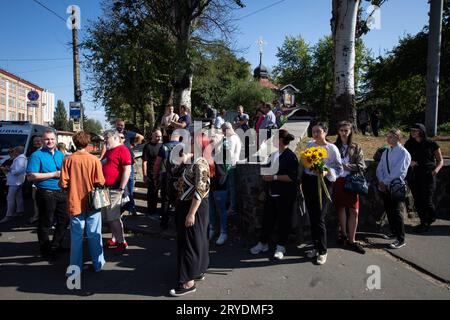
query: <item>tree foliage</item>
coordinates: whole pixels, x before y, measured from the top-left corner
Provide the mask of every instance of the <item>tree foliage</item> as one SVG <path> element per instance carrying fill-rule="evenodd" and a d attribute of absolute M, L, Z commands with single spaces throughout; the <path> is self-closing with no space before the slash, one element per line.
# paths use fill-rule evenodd
<path fill-rule="evenodd" d="M 228 109 L 232 108 L 233 109 L 239 105 L 244 105 L 246 113 L 253 115 L 256 111 L 256 107 L 259 101 L 273 101 L 275 98 L 275 94 L 269 89 L 262 86 L 256 81 L 250 81 L 242 80 L 236 82 L 229 88 L 225 97 L 224 98 L 224 105 L 229 107 Z"/>
<path fill-rule="evenodd" d="M 219 41 L 205 47 L 199 48 L 196 52 L 194 60 L 195 64 L 192 94 L 192 98 L 193 114 L 198 113 L 202 106 L 207 103 L 218 107 L 222 107 L 227 109 L 236 107 L 234 105 L 227 105 L 224 100 L 227 95 L 230 88 L 240 81 L 248 81 L 251 79 L 250 68 L 250 64 L 242 58 L 237 58 L 230 48 L 223 42 Z"/>
<path fill-rule="evenodd" d="M 144 129 L 153 126 L 155 117 L 163 113 L 165 103 L 173 100 L 175 91 L 181 91 L 190 86 L 193 70 L 197 68 L 196 62 L 203 63 L 205 59 L 194 60 L 196 53 L 202 50 L 202 46 L 211 45 L 208 35 L 216 37 L 231 31 L 230 13 L 233 8 L 243 6 L 240 0 L 196 0 L 192 1 L 176 0 L 165 1 L 151 0 L 104 0 L 103 5 L 104 15 L 91 25 L 83 45 L 87 52 L 85 56 L 86 67 L 90 76 L 91 86 L 95 100 L 105 106 L 108 120 L 113 121 L 117 117 L 123 118 Z M 203 89 L 200 84 L 197 97 L 201 101 L 203 93 L 208 99 L 212 88 Z M 155 105 L 161 106 L 155 111 Z M 223 83 L 227 84 L 226 78 Z"/>
<path fill-rule="evenodd" d="M 321 39 L 313 46 L 305 42 L 301 35 L 294 37 L 286 37 L 284 43 L 278 50 L 277 55 L 279 61 L 274 70 L 276 78 L 276 82 L 282 85 L 292 84 L 300 90 L 296 101 L 311 108 L 319 118 L 325 121 L 330 121 L 330 115 L 331 97 L 333 90 L 333 41 L 331 36 L 327 36 Z M 360 97 L 365 73 L 371 60 L 370 52 L 365 47 L 361 39 L 359 39 L 356 44 L 355 83 L 356 93 L 357 100 Z"/>
<path fill-rule="evenodd" d="M 54 121 L 53 126 L 56 130 L 65 131 L 69 131 L 73 129 L 69 127 L 69 123 L 68 116 L 66 109 L 62 100 L 58 100 L 57 102 L 57 106 L 54 113 Z"/>
<path fill-rule="evenodd" d="M 83 122 L 83 131 L 85 132 L 92 133 L 96 135 L 101 135 L 103 129 L 102 125 L 100 121 L 88 118 Z"/>
<path fill-rule="evenodd" d="M 414 122 L 424 122 L 426 103 L 427 50 L 428 46 L 428 27 L 415 35 L 408 35 L 400 39 L 399 43 L 386 57 L 378 57 L 368 69 L 363 105 L 370 109 L 379 108 L 382 112 L 385 125 L 409 125 Z M 449 4 L 446 0 L 444 10 L 440 72 L 439 109 L 438 123 L 447 122 L 450 117 L 450 73 L 450 33 L 448 19 L 449 15 Z"/>

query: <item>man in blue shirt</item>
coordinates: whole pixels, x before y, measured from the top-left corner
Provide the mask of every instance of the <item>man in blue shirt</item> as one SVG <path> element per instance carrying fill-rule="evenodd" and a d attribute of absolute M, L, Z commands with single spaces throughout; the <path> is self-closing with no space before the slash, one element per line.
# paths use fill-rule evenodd
<path fill-rule="evenodd" d="M 61 253 L 68 250 L 63 249 L 62 243 L 69 220 L 67 209 L 67 194 L 59 186 L 60 171 L 64 155 L 56 147 L 56 136 L 53 131 L 49 130 L 43 134 L 43 147 L 32 154 L 29 159 L 27 167 L 27 180 L 33 182 L 37 188 L 36 195 L 36 202 L 39 209 L 38 237 L 41 253 L 44 258 L 54 258 L 57 253 Z M 54 219 L 57 220 L 52 242 L 49 239 L 49 235 Z"/>

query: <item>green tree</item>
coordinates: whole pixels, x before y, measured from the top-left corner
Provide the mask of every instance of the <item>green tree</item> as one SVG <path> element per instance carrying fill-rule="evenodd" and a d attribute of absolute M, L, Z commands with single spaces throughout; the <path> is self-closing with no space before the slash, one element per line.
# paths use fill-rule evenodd
<path fill-rule="evenodd" d="M 276 77 L 276 81 L 282 85 L 288 84 L 292 84 L 297 87 L 300 91 L 297 98 L 298 102 L 311 108 L 322 121 L 331 121 L 331 99 L 333 92 L 333 40 L 331 36 L 327 36 L 321 39 L 313 46 L 308 45 L 300 35 L 296 37 L 286 37 L 282 46 L 278 49 L 277 56 L 280 60 L 274 70 Z M 370 53 L 365 47 L 361 39 L 358 39 L 356 43 L 356 54 L 354 72 L 354 77 L 356 89 L 356 96 L 358 100 L 362 90 L 362 85 L 368 64 L 371 58 Z"/>
<path fill-rule="evenodd" d="M 237 81 L 246 80 L 251 80 L 250 68 L 250 64 L 242 58 L 238 58 L 224 42 L 220 41 L 207 46 L 199 48 L 196 52 L 194 60 L 194 69 L 195 77 L 193 78 L 192 101 L 192 110 L 194 115 L 202 112 L 202 106 L 206 103 L 219 107 L 234 108 L 236 105 L 225 105 L 224 99 L 228 91 Z"/>
<path fill-rule="evenodd" d="M 277 53 L 278 63 L 273 70 L 277 83 L 284 84 L 293 84 L 299 91 L 299 96 L 302 97 L 309 96 L 311 92 L 311 72 L 312 65 L 311 48 L 300 35 L 295 37 L 290 36 L 286 36 L 284 41 L 281 47 L 277 48 Z"/>
<path fill-rule="evenodd" d="M 153 126 L 155 122 L 154 105 L 162 100 L 162 95 L 171 79 L 171 65 L 174 59 L 173 48 L 167 41 L 167 32 L 157 25 L 150 14 L 138 14 L 142 5 L 142 1 L 131 2 L 126 0 L 120 0 L 111 5 L 104 4 L 105 15 L 92 25 L 88 30 L 88 36 L 84 43 L 84 47 L 88 50 L 86 54 L 86 66 L 89 72 L 95 100 L 104 104 L 108 118 L 111 122 L 120 117 L 140 126 L 142 130 Z"/>
<path fill-rule="evenodd" d="M 84 122 L 83 125 L 83 131 L 85 132 L 92 133 L 98 135 L 100 135 L 102 132 L 103 128 L 101 122 L 97 120 L 87 118 Z"/>
<path fill-rule="evenodd" d="M 62 100 L 58 100 L 57 102 L 57 106 L 54 113 L 54 122 L 53 127 L 57 130 L 65 131 L 69 131 L 73 129 L 69 127 L 69 122 L 67 113 L 66 109 Z"/>
<path fill-rule="evenodd" d="M 256 112 L 256 108 L 259 101 L 273 101 L 276 97 L 274 93 L 269 89 L 262 86 L 256 81 L 237 81 L 230 87 L 224 99 L 224 105 L 234 108 L 239 105 L 243 105 L 246 111 L 251 117 Z"/>
<path fill-rule="evenodd" d="M 379 108 L 382 112 L 385 125 L 408 126 L 413 122 L 424 122 L 426 94 L 427 53 L 428 43 L 428 30 L 426 26 L 422 31 L 414 35 L 408 35 L 399 40 L 399 44 L 393 48 L 391 52 L 383 57 L 379 57 L 369 65 L 363 96 L 363 105 L 369 108 Z M 447 122 L 450 117 L 450 35 L 449 21 L 450 11 L 448 1 L 445 1 L 442 35 L 441 63 L 438 124 Z"/>

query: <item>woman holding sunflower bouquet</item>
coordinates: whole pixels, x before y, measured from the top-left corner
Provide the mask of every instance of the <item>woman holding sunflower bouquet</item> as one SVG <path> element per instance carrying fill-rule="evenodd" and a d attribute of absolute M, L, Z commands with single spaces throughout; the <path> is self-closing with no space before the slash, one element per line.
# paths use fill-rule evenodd
<path fill-rule="evenodd" d="M 309 258 L 316 258 L 317 264 L 321 265 L 325 263 L 327 259 L 327 235 L 325 217 L 328 203 L 331 201 L 330 192 L 332 185 L 343 170 L 342 160 L 339 151 L 335 145 L 326 141 L 326 136 L 328 132 L 327 126 L 323 123 L 318 122 L 312 129 L 312 135 L 314 140 L 308 143 L 305 150 L 301 154 L 301 162 L 304 167 L 304 173 L 302 177 L 302 189 L 304 194 L 306 207 L 309 215 L 311 226 L 311 233 L 314 245 L 314 249 L 306 253 Z"/>

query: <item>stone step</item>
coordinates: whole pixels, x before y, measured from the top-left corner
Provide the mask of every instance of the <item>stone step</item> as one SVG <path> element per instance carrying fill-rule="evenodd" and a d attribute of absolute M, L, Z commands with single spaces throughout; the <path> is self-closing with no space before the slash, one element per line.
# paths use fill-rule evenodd
<path fill-rule="evenodd" d="M 135 204 L 137 212 L 142 214 L 146 214 L 147 212 L 147 202 L 143 200 L 135 198 Z"/>
<path fill-rule="evenodd" d="M 147 185 L 146 182 L 140 180 L 136 180 L 135 183 L 135 189 L 138 188 L 140 188 L 147 189 Z"/>

